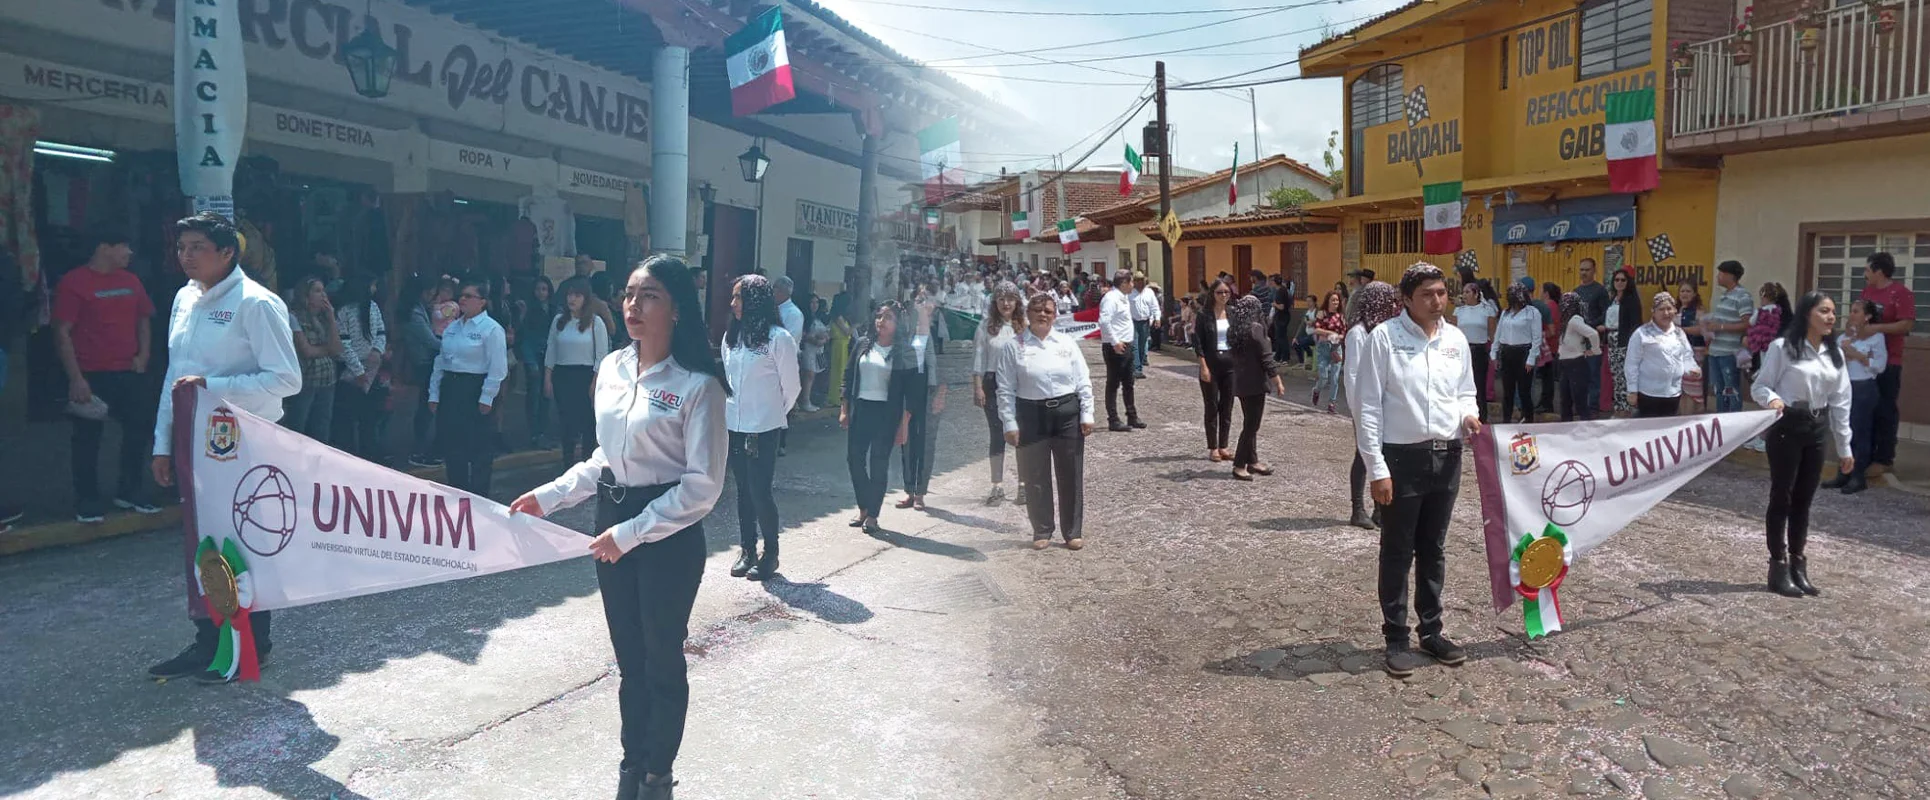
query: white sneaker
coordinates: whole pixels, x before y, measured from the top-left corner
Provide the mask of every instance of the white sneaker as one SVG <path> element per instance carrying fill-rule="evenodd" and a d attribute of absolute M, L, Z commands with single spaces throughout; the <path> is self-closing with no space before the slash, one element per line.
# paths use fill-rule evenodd
<path fill-rule="evenodd" d="M 1765 452 L 1766 448 L 1764 440 L 1760 438 L 1756 438 L 1746 443 L 1745 447 L 1750 450 L 1757 452 Z"/>
<path fill-rule="evenodd" d="M 820 407 L 808 403 L 801 406 L 800 410 L 806 413 L 814 413 L 820 410 Z"/>

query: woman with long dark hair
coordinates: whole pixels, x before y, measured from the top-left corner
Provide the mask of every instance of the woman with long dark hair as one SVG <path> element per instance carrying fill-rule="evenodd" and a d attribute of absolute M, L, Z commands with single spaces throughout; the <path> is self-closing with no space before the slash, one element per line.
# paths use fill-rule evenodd
<path fill-rule="evenodd" d="M 456 488 L 486 497 L 490 490 L 497 437 L 494 413 L 501 385 L 507 374 L 507 332 L 488 312 L 488 284 L 471 280 L 458 285 L 459 316 L 443 332 L 441 350 L 435 361 L 428 388 L 429 406 L 436 416 L 438 446 L 444 458 L 448 484 Z"/>
<path fill-rule="evenodd" d="M 1498 320 L 1489 349 L 1489 354 L 1496 364 L 1496 373 L 1499 377 L 1502 410 L 1501 419 L 1504 423 L 1533 423 L 1535 408 L 1532 386 L 1533 371 L 1538 362 L 1543 341 L 1543 319 L 1539 310 L 1532 305 L 1532 289 L 1527 285 L 1516 283 L 1509 285 L 1507 292 L 1507 307 Z"/>
<path fill-rule="evenodd" d="M 1472 369 L 1476 381 L 1477 399 L 1482 422 L 1488 421 L 1490 355 L 1494 332 L 1499 322 L 1500 308 L 1484 294 L 1484 283 L 1466 279 L 1462 284 L 1461 300 L 1454 310 L 1454 322 L 1469 341 Z M 1353 399 L 1349 394 L 1350 406 Z"/>
<path fill-rule="evenodd" d="M 1311 405 L 1318 407 L 1324 390 L 1328 399 L 1327 410 L 1331 414 L 1335 409 L 1335 396 L 1339 393 L 1343 355 L 1342 348 L 1346 328 L 1344 310 L 1347 304 L 1345 294 L 1337 290 L 1327 294 L 1314 321 L 1316 378 L 1312 390 Z"/>
<path fill-rule="evenodd" d="M 377 299 L 380 277 L 370 275 L 353 275 L 344 285 L 341 307 L 336 310 L 337 327 L 344 344 L 341 379 L 336 384 L 334 442 L 338 448 L 373 462 L 381 462 L 381 444 L 377 432 L 389 388 L 380 378 L 388 350 L 387 328 Z"/>
<path fill-rule="evenodd" d="M 936 448 L 937 416 L 944 411 L 946 385 L 939 379 L 937 355 L 943 351 L 930 333 L 935 319 L 940 313 L 929 292 L 922 289 L 917 316 L 921 323 L 918 334 L 904 337 L 906 346 L 904 355 L 912 357 L 916 374 L 902 383 L 905 396 L 903 407 L 907 422 L 907 437 L 900 452 L 905 496 L 895 508 L 925 510 L 925 497 L 928 490 Z"/>
<path fill-rule="evenodd" d="M 1684 380 L 1689 376 L 1701 374 L 1695 362 L 1693 347 L 1677 322 L 1678 310 L 1674 295 L 1665 291 L 1656 294 L 1652 302 L 1651 321 L 1640 327 L 1630 341 L 1625 358 L 1628 385 L 1637 418 L 1674 416 L 1679 413 Z"/>
<path fill-rule="evenodd" d="M 897 301 L 887 301 L 878 307 L 868 332 L 854 340 L 843 387 L 844 402 L 840 409 L 839 424 L 849 431 L 847 459 L 857 505 L 857 514 L 850 524 L 875 534 L 879 531 L 878 521 L 889 472 L 889 457 L 892 447 L 906 443 L 910 416 L 905 407 L 907 373 L 915 379 L 918 359 L 910 343 L 911 333 L 898 329 L 903 310 Z"/>
<path fill-rule="evenodd" d="M 1561 297 L 1559 307 L 1565 321 L 1558 351 L 1558 363 L 1562 383 L 1559 402 L 1560 420 L 1564 422 L 1593 420 L 1597 411 L 1587 403 L 1587 391 L 1592 382 L 1590 371 L 1590 358 L 1601 353 L 1600 333 L 1587 323 L 1583 301 L 1578 292 L 1568 292 Z"/>
<path fill-rule="evenodd" d="M 1257 451 L 1257 439 L 1265 404 L 1265 395 L 1270 385 L 1278 396 L 1284 397 L 1284 381 L 1275 372 L 1271 345 L 1265 323 L 1265 307 L 1257 297 L 1247 295 L 1236 300 L 1228 311 L 1231 368 L 1229 374 L 1230 389 L 1240 403 L 1242 416 L 1241 430 L 1233 461 L 1233 475 L 1237 480 L 1252 481 L 1254 475 L 1272 475 L 1273 469 L 1260 461 Z"/>
<path fill-rule="evenodd" d="M 987 505 L 997 504 L 1006 497 L 1003 483 L 1007 442 L 997 406 L 998 388 L 997 363 L 1005 348 L 1015 337 L 1024 324 L 1022 302 L 1018 287 L 1010 283 L 1002 283 L 997 288 L 981 324 L 975 332 L 973 349 L 974 401 L 983 411 L 988 428 L 991 490 L 986 500 Z M 1014 502 L 1021 504 L 1025 503 L 1024 485 L 1022 479 Z M 1057 308 L 1057 299 L 1048 294 Z"/>
<path fill-rule="evenodd" d="M 611 350 L 608 329 L 586 282 L 565 283 L 562 312 L 545 324 L 546 333 L 542 395 L 555 401 L 559 419 L 559 437 L 565 463 L 576 463 L 579 449 L 585 456 L 595 447 L 594 378 L 597 367 Z"/>
<path fill-rule="evenodd" d="M 690 693 L 684 649 L 690 616 L 703 575 L 706 551 L 702 522 L 721 495 L 727 447 L 723 408 L 731 391 L 708 345 L 703 311 L 689 267 L 680 258 L 652 256 L 630 274 L 624 293 L 623 318 L 632 344 L 605 357 L 598 370 L 611 378 L 596 385 L 597 448 L 558 478 L 516 499 L 511 510 L 543 517 L 596 496 L 595 530 L 601 531 L 591 543 L 603 606 L 621 677 L 619 696 L 622 752 L 618 800 L 672 800 L 672 770 L 683 736 Z"/>
<path fill-rule="evenodd" d="M 768 435 L 784 427 L 786 419 L 801 393 L 798 344 L 781 322 L 773 286 L 763 275 L 742 275 L 732 286 L 731 319 L 723 340 L 723 367 L 733 392 L 725 407 L 726 427 L 729 434 L 729 469 L 736 481 L 741 553 L 729 574 L 755 581 L 769 580 L 779 567 L 779 517 L 774 494 L 774 476 L 778 447 L 778 438 Z M 764 552 L 759 556 L 760 529 Z"/>
<path fill-rule="evenodd" d="M 1048 293 L 1034 294 L 1026 306 L 1027 325 L 997 356 L 998 390 L 994 400 L 1006 442 L 1016 447 L 1022 482 L 1028 487 L 1028 515 L 1033 531 L 1033 549 L 1046 549 L 1054 531 L 1054 510 L 1058 511 L 1058 530 L 1070 550 L 1083 549 L 1083 493 L 1084 441 L 1094 427 L 1095 407 L 1088 364 L 1077 342 L 1064 333 L 1054 330 L 1057 303 Z"/>
<path fill-rule="evenodd" d="M 1684 380 L 1684 395 L 1698 412 L 1705 404 L 1705 383 L 1703 379 L 1703 368 L 1707 353 L 1707 339 L 1700 325 L 1700 319 L 1704 305 L 1697 282 L 1692 278 L 1684 278 L 1678 285 L 1676 293 L 1677 306 L 1679 310 L 1677 324 L 1687 336 L 1693 350 L 1698 372 Z"/>
<path fill-rule="evenodd" d="M 1840 489 L 1843 494 L 1856 494 L 1868 489 L 1865 471 L 1871 461 L 1875 411 L 1880 397 L 1876 378 L 1886 370 L 1889 358 L 1885 334 L 1870 331 L 1871 326 L 1884 323 L 1882 308 L 1873 300 L 1859 299 L 1851 302 L 1848 327 L 1840 340 L 1851 387 L 1851 444 L 1856 467 L 1850 472 L 1839 472 L 1836 478 L 1822 484 L 1823 488 Z"/>
<path fill-rule="evenodd" d="M 1625 367 L 1626 353 L 1630 338 L 1642 324 L 1642 305 L 1638 296 L 1633 272 L 1625 267 L 1615 272 L 1611 282 L 1610 302 L 1605 318 L 1607 332 L 1604 337 L 1608 352 L 1608 360 L 1614 394 L 1613 404 L 1614 412 L 1625 416 L 1633 412 L 1633 405 L 1629 402 Z"/>
<path fill-rule="evenodd" d="M 1231 461 L 1233 454 L 1229 447 L 1233 394 L 1231 382 L 1231 332 L 1228 312 L 1234 291 L 1231 285 L 1224 281 L 1214 281 L 1206 292 L 1201 293 L 1201 305 L 1195 315 L 1192 335 L 1199 362 L 1198 378 L 1204 409 L 1203 423 L 1209 451 L 1209 460 L 1213 462 Z"/>
<path fill-rule="evenodd" d="M 1345 355 L 1343 382 L 1353 419 L 1358 420 L 1359 403 L 1355 388 L 1368 337 L 1375 328 L 1401 314 L 1401 307 L 1398 292 L 1392 285 L 1379 281 L 1373 281 L 1361 287 L 1356 294 L 1351 324 L 1343 346 Z M 1356 449 L 1349 477 L 1352 512 L 1350 524 L 1363 529 L 1377 530 L 1382 516 L 1377 503 L 1371 513 L 1366 509 L 1365 502 L 1368 484 L 1365 462 Z M 1478 352 L 1482 349 L 1471 345 L 1470 349 Z"/>
<path fill-rule="evenodd" d="M 338 322 L 324 282 L 317 275 L 301 279 L 290 292 L 287 299 L 295 348 L 302 371 L 301 391 L 283 400 L 283 427 L 322 442 L 330 442 L 339 361 L 344 357 L 345 349 L 337 328 Z"/>
<path fill-rule="evenodd" d="M 1857 465 L 1853 456 L 1850 418 L 1852 389 L 1845 359 L 1834 332 L 1836 318 L 1833 299 L 1819 291 L 1806 294 L 1784 326 L 1783 335 L 1766 350 L 1751 392 L 1756 403 L 1781 413 L 1765 439 L 1771 470 L 1771 485 L 1766 521 L 1766 535 L 1770 558 L 1768 590 L 1789 597 L 1820 594 L 1807 575 L 1806 546 L 1811 503 L 1819 484 L 1827 428 L 1836 438 L 1839 473 L 1852 472 Z"/>

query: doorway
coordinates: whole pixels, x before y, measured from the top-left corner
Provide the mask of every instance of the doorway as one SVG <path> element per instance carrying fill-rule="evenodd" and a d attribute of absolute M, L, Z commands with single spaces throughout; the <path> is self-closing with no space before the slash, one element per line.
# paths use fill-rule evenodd
<path fill-rule="evenodd" d="M 719 204 L 711 206 L 712 232 L 709 276 L 706 283 L 708 325 L 712 342 L 720 339 L 728 325 L 731 287 L 736 278 L 750 272 L 753 264 L 757 221 L 757 213 L 751 209 Z"/>
<path fill-rule="evenodd" d="M 788 238 L 786 245 L 785 275 L 791 278 L 794 284 L 794 295 L 806 299 L 815 293 L 813 281 L 814 243 L 811 239 Z"/>

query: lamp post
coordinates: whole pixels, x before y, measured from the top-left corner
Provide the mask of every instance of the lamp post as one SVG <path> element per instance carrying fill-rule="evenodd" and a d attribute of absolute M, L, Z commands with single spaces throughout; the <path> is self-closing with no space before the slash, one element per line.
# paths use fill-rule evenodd
<path fill-rule="evenodd" d="M 764 178 L 771 162 L 761 147 L 762 139 L 758 138 L 738 159 L 744 180 L 757 184 L 758 189 L 757 210 L 758 218 L 754 238 L 752 272 L 761 268 L 761 258 L 762 230 L 764 219 L 764 199 L 765 187 Z"/>
<path fill-rule="evenodd" d="M 365 16 L 363 30 L 341 47 L 341 54 L 357 95 L 372 99 L 381 99 L 388 94 L 397 63 L 397 51 L 382 40 L 377 23 L 373 17 Z"/>

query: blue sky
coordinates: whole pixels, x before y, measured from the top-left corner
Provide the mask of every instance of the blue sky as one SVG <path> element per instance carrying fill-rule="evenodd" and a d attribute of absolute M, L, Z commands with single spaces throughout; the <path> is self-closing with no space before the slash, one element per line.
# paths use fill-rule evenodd
<path fill-rule="evenodd" d="M 1166 59 L 1170 83 L 1207 80 L 1294 60 L 1299 49 L 1322 38 L 1324 29 L 1335 33 L 1400 4 L 1400 0 L 1329 0 L 1312 5 L 1303 0 L 1228 0 L 1186 5 L 1148 0 L 1063 0 L 988 0 L 983 4 L 941 0 L 819 0 L 826 6 L 905 54 L 947 70 L 963 82 L 1010 105 L 1031 119 L 1022 140 L 999 147 L 965 140 L 968 168 L 996 171 L 998 167 L 1029 168 L 1052 165 L 1036 156 L 1062 152 L 1078 145 L 1067 160 L 1082 154 L 1107 122 L 1118 119 L 1150 83 L 1155 60 Z M 1256 87 L 1259 141 L 1263 154 L 1284 153 L 1318 167 L 1328 133 L 1341 127 L 1340 81 L 1326 78 Z M 1209 171 L 1226 168 L 1239 140 L 1242 162 L 1252 160 L 1255 124 L 1245 88 L 1230 91 L 1170 93 L 1169 115 L 1177 137 L 1175 165 Z M 1124 148 L 1118 135 L 1097 151 L 1087 165 L 1118 164 Z M 1118 16 L 1118 12 L 1187 10 L 1216 8 L 1251 10 L 1177 16 Z M 991 51 L 1011 51 L 1061 61 L 1130 56 L 1086 64 L 1106 71 L 1040 62 L 1022 55 L 1001 55 Z M 1108 16 L 1017 16 L 993 11 L 1100 12 Z M 1150 104 L 1125 128 L 1137 146 L 1140 127 L 1154 115 Z M 1225 24 L 1124 42 L 1098 43 L 1228 20 Z M 1297 70 L 1290 64 L 1234 81 L 1293 76 Z M 938 6 L 967 10 L 918 9 L 892 3 Z M 1197 53 L 1149 54 L 1200 47 Z"/>

